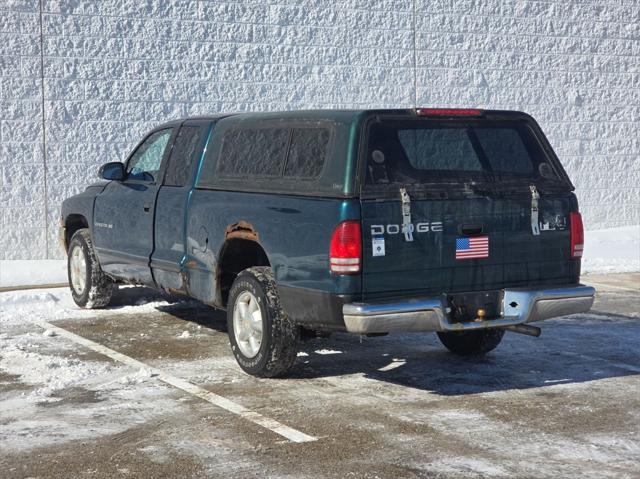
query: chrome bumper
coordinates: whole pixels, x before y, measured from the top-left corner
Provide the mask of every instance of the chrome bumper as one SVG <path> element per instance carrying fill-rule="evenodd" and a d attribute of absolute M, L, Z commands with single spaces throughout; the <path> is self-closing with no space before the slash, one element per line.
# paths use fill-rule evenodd
<path fill-rule="evenodd" d="M 504 289 L 500 318 L 460 323 L 449 322 L 448 309 L 444 298 L 422 298 L 371 303 L 351 303 L 343 305 L 343 316 L 347 331 L 360 334 L 375 333 L 420 331 L 460 331 L 501 327 L 538 321 L 561 316 L 589 311 L 594 301 L 595 289 L 585 285 L 574 285 L 566 287 L 536 290 L 528 289 Z"/>

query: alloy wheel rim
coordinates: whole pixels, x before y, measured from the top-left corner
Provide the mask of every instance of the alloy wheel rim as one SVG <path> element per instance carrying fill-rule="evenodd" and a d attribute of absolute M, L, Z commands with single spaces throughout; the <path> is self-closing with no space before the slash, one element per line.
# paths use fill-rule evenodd
<path fill-rule="evenodd" d="M 262 320 L 262 313 L 260 305 L 256 297 L 250 291 L 243 291 L 237 298 L 234 306 L 233 317 L 234 334 L 237 345 L 244 356 L 248 358 L 252 358 L 256 356 L 260 349 L 263 335 Z"/>
<path fill-rule="evenodd" d="M 86 269 L 86 261 L 84 253 L 80 246 L 75 246 L 71 253 L 70 260 L 70 268 L 71 284 L 76 294 L 81 295 L 84 293 L 86 285 L 86 278 L 87 274 Z"/>

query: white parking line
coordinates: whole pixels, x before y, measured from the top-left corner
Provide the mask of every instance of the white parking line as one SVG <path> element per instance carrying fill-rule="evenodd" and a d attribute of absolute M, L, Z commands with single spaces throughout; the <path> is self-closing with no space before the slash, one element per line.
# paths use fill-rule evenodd
<path fill-rule="evenodd" d="M 54 331 L 59 335 L 119 362 L 137 368 L 143 368 L 151 371 L 156 377 L 162 381 L 241 417 L 253 423 L 270 430 L 292 442 L 300 443 L 316 441 L 318 438 L 306 434 L 283 424 L 273 419 L 264 416 L 226 398 L 218 395 L 178 377 L 172 375 L 107 347 L 42 320 L 33 319 L 33 322 L 44 329 L 49 329 Z"/>

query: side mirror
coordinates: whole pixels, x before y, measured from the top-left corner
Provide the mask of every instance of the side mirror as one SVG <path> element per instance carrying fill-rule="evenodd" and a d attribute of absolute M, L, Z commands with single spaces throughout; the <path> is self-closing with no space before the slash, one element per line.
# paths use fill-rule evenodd
<path fill-rule="evenodd" d="M 103 179 L 108 180 L 120 181 L 124 179 L 125 175 L 124 165 L 120 162 L 110 162 L 101 166 L 98 171 L 98 176 Z"/>

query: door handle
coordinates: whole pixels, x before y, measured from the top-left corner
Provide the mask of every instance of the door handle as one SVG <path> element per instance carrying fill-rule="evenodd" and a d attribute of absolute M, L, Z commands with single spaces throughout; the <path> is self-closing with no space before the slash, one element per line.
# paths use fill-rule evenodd
<path fill-rule="evenodd" d="M 461 224 L 463 225 L 459 225 L 459 233 L 467 236 L 480 234 L 482 233 L 484 229 L 483 225 L 479 224 Z"/>
<path fill-rule="evenodd" d="M 151 208 L 151 205 L 149 203 L 145 203 L 143 206 L 144 211 L 145 213 L 149 213 Z"/>

